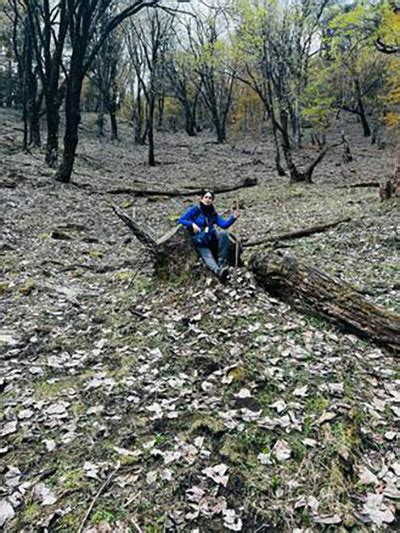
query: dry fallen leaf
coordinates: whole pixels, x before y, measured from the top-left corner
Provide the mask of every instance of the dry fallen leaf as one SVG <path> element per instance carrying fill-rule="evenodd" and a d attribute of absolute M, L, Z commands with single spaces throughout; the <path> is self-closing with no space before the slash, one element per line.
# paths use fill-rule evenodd
<path fill-rule="evenodd" d="M 318 424 L 322 424 L 326 422 L 330 421 L 336 417 L 337 415 L 336 413 L 332 412 L 323 412 L 321 416 L 318 418 L 317 422 Z"/>
<path fill-rule="evenodd" d="M 293 392 L 293 395 L 299 397 L 303 397 L 307 396 L 308 386 L 309 385 L 304 385 L 306 386 L 296 388 Z"/>
<path fill-rule="evenodd" d="M 362 509 L 362 513 L 368 518 L 375 524 L 379 527 L 384 523 L 390 523 L 394 521 L 395 517 L 393 513 L 389 508 L 383 501 L 383 494 L 378 494 L 368 493 L 366 501 Z"/>
<path fill-rule="evenodd" d="M 232 531 L 241 531 L 243 526 L 243 524 L 241 518 L 237 516 L 234 509 L 226 509 L 222 511 L 224 522 L 224 526 L 228 529 Z"/>
<path fill-rule="evenodd" d="M 0 500 L 0 527 L 3 527 L 7 521 L 12 519 L 15 515 L 15 512 L 12 506 L 8 501 L 3 499 L 4 500 Z"/>
<path fill-rule="evenodd" d="M 375 484 L 375 485 L 379 483 L 379 481 L 376 475 L 371 472 L 370 470 L 363 466 L 362 465 L 359 469 L 359 479 L 360 483 L 365 484 Z"/>
<path fill-rule="evenodd" d="M 212 479 L 215 483 L 220 484 L 226 487 L 229 479 L 229 475 L 225 475 L 228 469 L 228 466 L 222 463 L 213 467 L 209 467 L 202 470 L 203 473 L 208 477 Z"/>
<path fill-rule="evenodd" d="M 246 388 L 241 388 L 237 394 L 235 394 L 236 399 L 237 398 L 242 399 L 250 398 L 252 396 L 250 390 Z"/>
<path fill-rule="evenodd" d="M 0 433 L 0 437 L 3 437 L 16 432 L 18 423 L 17 421 L 12 421 L 7 423 L 1 428 Z"/>
<path fill-rule="evenodd" d="M 341 523 L 342 519 L 341 518 L 338 514 L 334 514 L 334 515 L 318 515 L 313 517 L 314 521 L 321 524 L 332 525 Z"/>
<path fill-rule="evenodd" d="M 44 506 L 48 506 L 52 505 L 57 502 L 57 498 L 54 493 L 50 488 L 46 487 L 44 483 L 37 483 L 33 488 L 33 498 L 39 501 Z"/>
<path fill-rule="evenodd" d="M 292 452 L 291 449 L 286 441 L 282 440 L 278 440 L 274 446 L 272 450 L 273 455 L 275 456 L 278 461 L 284 461 L 290 458 Z"/>

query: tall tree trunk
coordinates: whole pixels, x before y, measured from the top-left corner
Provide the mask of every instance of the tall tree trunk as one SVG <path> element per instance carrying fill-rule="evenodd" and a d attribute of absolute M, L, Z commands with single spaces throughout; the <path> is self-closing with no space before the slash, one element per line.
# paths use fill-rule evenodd
<path fill-rule="evenodd" d="M 281 164 L 281 156 L 278 137 L 276 124 L 274 119 L 273 121 L 272 119 L 272 125 L 273 135 L 275 147 L 275 165 L 279 176 L 285 176 L 285 171 Z"/>
<path fill-rule="evenodd" d="M 25 84 L 24 82 L 23 97 L 23 110 L 22 114 L 23 122 L 23 149 L 24 151 L 28 151 L 28 137 L 29 133 L 28 122 L 27 98 L 27 97 Z"/>
<path fill-rule="evenodd" d="M 41 107 L 39 102 L 35 101 L 32 106 L 29 113 L 29 144 L 38 148 L 41 144 L 40 121 L 40 109 Z"/>
<path fill-rule="evenodd" d="M 28 128 L 28 98 L 29 73 L 32 67 L 32 56 L 30 53 L 31 46 L 30 48 L 28 25 L 25 25 L 23 50 L 22 79 L 22 107 L 23 129 L 23 148 L 26 152 L 28 149 L 28 137 L 29 133 Z"/>
<path fill-rule="evenodd" d="M 356 85 L 357 101 L 357 107 L 363 130 L 364 136 L 365 137 L 370 137 L 371 135 L 371 131 L 366 115 L 362 97 L 361 93 L 361 89 L 358 80 L 356 80 L 355 85 Z"/>
<path fill-rule="evenodd" d="M 217 109 L 214 109 L 212 113 L 214 126 L 216 131 L 217 138 L 217 142 L 221 144 L 225 143 L 226 137 L 226 133 L 225 128 Z"/>
<path fill-rule="evenodd" d="M 108 99 L 108 106 L 110 118 L 111 130 L 111 140 L 119 140 L 118 133 L 117 117 L 118 105 L 118 90 L 115 78 L 116 78 L 116 64 L 114 64 L 113 69 L 113 76 L 112 80 L 111 93 Z"/>
<path fill-rule="evenodd" d="M 139 84 L 137 91 L 135 106 L 133 111 L 134 129 L 134 137 L 135 143 L 140 145 L 144 144 L 145 140 L 143 133 L 143 116 L 142 97 L 140 85 Z"/>
<path fill-rule="evenodd" d="M 48 94 L 45 94 L 46 108 L 47 133 L 45 161 L 48 166 L 53 167 L 57 165 L 59 149 L 59 124 L 60 120 L 59 113 L 60 101 L 59 96 L 57 93 L 57 89 L 52 88 Z"/>
<path fill-rule="evenodd" d="M 225 143 L 226 139 L 226 131 L 225 124 L 219 124 L 218 127 L 217 132 L 217 136 L 218 142 L 222 144 Z"/>
<path fill-rule="evenodd" d="M 7 109 L 8 108 L 12 108 L 15 104 L 15 95 L 13 85 L 14 72 L 13 63 L 10 58 L 7 64 L 8 68 L 7 77 L 8 80 L 6 97 L 5 100 Z"/>
<path fill-rule="evenodd" d="M 282 147 L 287 167 L 288 167 L 290 178 L 290 182 L 294 183 L 305 182 L 311 182 L 311 174 L 307 173 L 303 173 L 298 170 L 293 160 L 292 156 L 291 147 L 285 143 L 283 143 Z"/>
<path fill-rule="evenodd" d="M 300 99 L 300 95 L 298 95 L 295 105 L 295 135 L 297 148 L 301 149 L 302 145 L 302 130 L 301 119 L 299 110 L 300 106 L 299 103 Z"/>
<path fill-rule="evenodd" d="M 210 102 L 205 99 L 205 102 L 211 113 L 211 117 L 216 133 L 218 143 L 223 144 L 226 139 L 226 133 L 222 118 L 219 111 L 216 100 L 215 99 L 215 95 L 211 95 Z"/>
<path fill-rule="evenodd" d="M 147 127 L 148 149 L 148 162 L 151 167 L 156 165 L 155 159 L 154 140 L 154 121 L 155 103 L 155 99 L 153 94 L 148 103 L 148 112 Z"/>
<path fill-rule="evenodd" d="M 115 103 L 113 101 L 110 106 L 110 112 L 109 110 L 111 129 L 111 140 L 119 140 L 118 133 L 118 129 L 116 113 L 116 109 L 117 107 Z"/>
<path fill-rule="evenodd" d="M 160 131 L 162 130 L 164 114 L 165 100 L 164 95 L 162 95 L 158 97 L 157 101 L 158 115 L 157 126 L 157 130 Z"/>
<path fill-rule="evenodd" d="M 31 85 L 32 89 L 29 93 L 28 98 L 28 109 L 29 131 L 29 144 L 38 148 L 41 144 L 40 121 L 40 114 L 42 105 L 43 97 L 43 91 L 40 92 L 39 96 L 37 96 L 37 82 L 32 84 Z"/>
<path fill-rule="evenodd" d="M 282 140 L 282 149 L 287 167 L 289 171 L 290 178 L 290 182 L 296 183 L 298 182 L 311 181 L 311 176 L 307 176 L 306 174 L 299 171 L 296 166 L 293 160 L 292 153 L 292 148 L 290 142 L 288 130 L 288 117 L 285 111 L 281 110 L 280 115 L 280 127 L 278 127 L 278 123 L 276 121 L 276 126 L 280 133 Z M 275 120 L 274 116 L 272 116 L 272 120 Z"/>
<path fill-rule="evenodd" d="M 104 135 L 104 111 L 105 113 L 104 107 L 105 109 L 104 100 L 104 96 L 101 91 L 99 91 L 98 100 L 98 109 L 96 121 L 97 131 L 97 136 L 99 137 L 103 137 Z"/>
<path fill-rule="evenodd" d="M 363 130 L 364 137 L 369 137 L 371 136 L 371 132 L 369 124 L 367 119 L 362 101 L 361 99 L 358 104 L 359 111 L 359 115 L 360 117 Z"/>
<path fill-rule="evenodd" d="M 185 130 L 187 134 L 191 137 L 197 135 L 196 128 L 196 112 L 197 100 L 196 98 L 192 105 L 190 103 L 188 99 L 182 99 L 181 101 L 183 108 L 185 116 Z"/>
<path fill-rule="evenodd" d="M 118 108 L 117 100 L 117 96 L 116 92 L 112 89 L 112 94 L 108 100 L 108 109 L 110 118 L 111 132 L 111 140 L 114 140 L 119 141 L 118 132 L 117 116 L 116 116 Z"/>
<path fill-rule="evenodd" d="M 187 134 L 191 137 L 196 136 L 195 125 L 193 118 L 193 116 L 189 106 L 185 106 L 185 129 Z"/>
<path fill-rule="evenodd" d="M 34 54 L 34 46 L 32 36 L 32 28 L 27 17 L 26 21 L 24 54 L 25 58 L 24 73 L 24 94 L 26 119 L 28 127 L 29 145 L 40 146 L 40 125 L 39 116 L 41 104 L 41 96 L 38 97 L 38 81 L 37 77 L 38 71 L 33 68 Z"/>
<path fill-rule="evenodd" d="M 70 74 L 70 78 L 68 81 L 66 97 L 66 124 L 64 140 L 64 146 L 63 159 L 56 177 L 57 181 L 68 183 L 70 182 L 75 158 L 78 141 L 78 129 L 81 117 L 80 112 L 80 98 L 83 80 L 83 76 L 79 76 L 71 67 Z"/>

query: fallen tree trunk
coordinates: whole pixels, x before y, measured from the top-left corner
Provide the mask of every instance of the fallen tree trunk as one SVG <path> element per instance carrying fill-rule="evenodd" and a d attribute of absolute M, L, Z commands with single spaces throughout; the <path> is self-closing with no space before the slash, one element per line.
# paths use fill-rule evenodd
<path fill-rule="evenodd" d="M 250 259 L 249 266 L 260 286 L 271 292 L 287 298 L 297 298 L 307 310 L 321 315 L 340 324 L 360 336 L 366 337 L 396 352 L 400 352 L 400 315 L 377 306 L 370 302 L 349 285 L 318 270 L 303 264 L 290 257 L 278 254 L 255 253 Z M 113 205 L 113 210 L 145 247 L 154 266 L 155 275 L 163 279 L 184 275 L 198 269 L 199 259 L 187 231 L 177 225 L 159 239 L 155 238 L 118 208 Z M 230 254 L 230 264 L 235 266 L 236 250 L 240 261 L 241 247 L 236 248 L 236 238 L 232 235 L 232 243 Z"/>
<path fill-rule="evenodd" d="M 343 189 L 362 188 L 376 188 L 380 186 L 380 182 L 361 182 L 359 183 L 343 185 L 341 185 L 334 188 L 339 189 Z"/>
<path fill-rule="evenodd" d="M 129 194 L 138 197 L 154 196 L 177 197 L 181 196 L 186 197 L 199 195 L 208 188 L 206 187 L 200 189 L 173 190 L 167 191 L 159 189 L 143 189 L 121 188 L 113 189 L 105 191 L 109 194 Z M 255 178 L 247 177 L 242 180 L 233 186 L 211 187 L 210 189 L 217 194 L 235 191 L 244 188 L 252 187 L 257 185 L 257 179 Z"/>
<path fill-rule="evenodd" d="M 314 226 L 307 228 L 295 230 L 291 232 L 266 237 L 262 239 L 246 242 L 243 243 L 243 247 L 246 248 L 255 246 L 263 244 L 268 242 L 272 242 L 295 239 L 326 231 L 343 223 L 351 221 L 351 217 L 347 217 L 327 224 Z"/>
<path fill-rule="evenodd" d="M 145 230 L 125 213 L 124 211 L 115 206 L 111 206 L 113 210 L 116 214 L 126 225 L 133 233 L 138 239 L 141 242 L 145 245 L 152 254 L 157 254 L 157 243 L 155 239 L 151 236 L 147 230 Z"/>
<path fill-rule="evenodd" d="M 397 353 L 400 353 L 400 315 L 386 309 L 377 306 L 367 300 L 349 285 L 314 268 L 298 262 L 295 258 L 276 254 L 256 253 L 251 257 L 249 265 L 258 283 L 266 290 L 290 299 L 294 297 L 299 299 L 310 310 L 337 322 L 349 330 L 361 336 L 366 337 L 383 346 Z"/>

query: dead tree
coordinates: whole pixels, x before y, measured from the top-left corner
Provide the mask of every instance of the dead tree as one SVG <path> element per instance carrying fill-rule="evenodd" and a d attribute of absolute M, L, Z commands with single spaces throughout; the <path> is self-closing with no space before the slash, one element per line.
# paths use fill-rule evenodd
<path fill-rule="evenodd" d="M 356 334 L 370 339 L 395 353 L 400 353 L 400 315 L 376 305 L 366 299 L 356 290 L 345 282 L 327 275 L 317 269 L 298 262 L 295 258 L 277 253 L 255 253 L 250 257 L 249 267 L 259 285 L 268 291 L 285 299 L 290 300 L 307 312 L 320 315 Z M 178 227 L 174 228 L 158 240 L 120 209 L 113 205 L 113 210 L 145 247 L 154 267 L 155 275 L 163 279 L 191 272 L 196 266 L 198 259 L 187 232 Z M 233 235 L 230 256 L 230 265 L 237 265 L 237 259 L 241 257 L 242 248 Z"/>
<path fill-rule="evenodd" d="M 155 153 L 154 134 L 156 106 L 158 97 L 163 94 L 164 60 L 172 38 L 172 27 L 174 18 L 171 14 L 160 13 L 156 10 L 146 10 L 141 17 L 140 24 L 127 23 L 125 31 L 126 39 L 130 56 L 139 86 L 140 93 L 144 95 L 146 103 L 146 129 L 148 144 L 148 162 L 150 166 L 156 166 Z M 142 111 L 139 106 L 138 112 Z"/>
<path fill-rule="evenodd" d="M 299 229 L 284 233 L 270 236 L 250 241 L 245 241 L 242 246 L 246 248 L 262 245 L 267 243 L 283 241 L 301 238 L 327 231 L 341 224 L 346 223 L 351 221 L 351 218 L 348 217 L 343 219 L 338 220 L 328 223 L 311 227 Z"/>
<path fill-rule="evenodd" d="M 107 190 L 107 194 L 129 194 L 138 197 L 158 196 L 171 197 L 178 197 L 182 196 L 191 197 L 195 195 L 200 195 L 207 187 L 202 189 L 190 188 L 186 190 L 144 189 L 144 188 L 137 189 L 127 188 L 119 188 Z M 208 187 L 208 188 L 213 190 L 215 194 L 230 192 L 238 190 L 242 188 L 252 187 L 257 185 L 257 179 L 248 177 L 240 181 L 234 185 L 215 187 Z"/>
<path fill-rule="evenodd" d="M 164 279 L 179 276 L 189 273 L 195 268 L 199 261 L 199 257 L 192 244 L 188 232 L 181 227 L 177 226 L 173 228 L 160 238 L 156 239 L 144 228 L 128 216 L 122 210 L 115 206 L 113 206 L 114 213 L 119 217 L 135 236 L 145 246 L 149 258 L 153 263 L 155 275 L 159 278 Z M 240 243 L 234 235 L 230 234 L 229 264 L 233 266 L 241 264 L 241 257 L 242 249 Z"/>
<path fill-rule="evenodd" d="M 290 299 L 299 299 L 301 305 L 309 311 L 315 312 L 341 325 L 360 336 L 368 338 L 381 345 L 398 353 L 400 352 L 400 315 L 386 309 L 379 307 L 367 300 L 351 286 L 316 269 L 299 262 L 295 258 L 272 253 L 255 253 L 250 260 L 250 268 L 254 274 L 257 281 L 266 290 Z"/>

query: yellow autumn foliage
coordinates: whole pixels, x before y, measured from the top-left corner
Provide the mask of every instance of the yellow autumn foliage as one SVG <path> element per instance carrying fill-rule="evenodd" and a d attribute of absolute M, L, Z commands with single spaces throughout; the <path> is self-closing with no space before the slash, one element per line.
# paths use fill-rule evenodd
<path fill-rule="evenodd" d="M 400 49 L 400 12 L 397 10 L 393 10 L 393 7 L 390 3 L 386 3 L 383 7 L 382 17 L 380 23 L 377 33 L 377 36 L 381 42 L 383 42 L 387 47 L 395 49 L 395 48 Z"/>
<path fill-rule="evenodd" d="M 259 97 L 254 90 L 247 86 L 240 85 L 235 95 L 235 104 L 230 118 L 231 126 L 231 134 L 237 136 L 242 132 L 248 133 L 249 132 L 259 133 L 264 115 L 264 107 Z"/>

